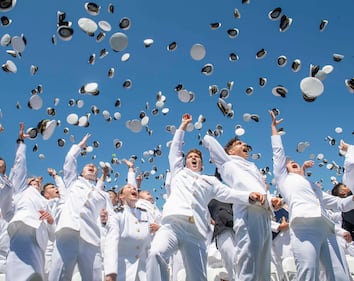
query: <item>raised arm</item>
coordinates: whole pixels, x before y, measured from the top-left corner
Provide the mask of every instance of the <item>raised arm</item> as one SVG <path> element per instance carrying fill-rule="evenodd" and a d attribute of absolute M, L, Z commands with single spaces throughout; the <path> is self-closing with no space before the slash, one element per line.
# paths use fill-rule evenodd
<path fill-rule="evenodd" d="M 312 160 L 307 160 L 302 164 L 301 169 L 302 175 L 305 176 L 306 170 L 314 166 L 314 161 Z"/>
<path fill-rule="evenodd" d="M 107 162 L 103 164 L 105 165 L 101 167 L 102 171 L 101 177 L 98 180 L 96 184 L 96 188 L 98 188 L 100 190 L 104 190 L 104 185 L 105 181 L 107 178 L 109 174 L 112 169 L 109 163 Z"/>
<path fill-rule="evenodd" d="M 188 124 L 192 122 L 192 116 L 189 114 L 184 114 L 182 117 L 181 123 L 179 127 L 176 131 L 175 133 L 170 147 L 169 156 L 170 172 L 171 170 L 172 175 L 179 169 L 183 168 L 183 154 L 182 149 L 185 131 L 188 125 Z"/>
<path fill-rule="evenodd" d="M 281 137 L 278 132 L 277 127 L 279 123 L 283 121 L 283 119 L 281 119 L 277 120 L 275 115 L 273 111 L 269 111 L 271 118 L 271 140 L 273 152 L 273 171 L 276 181 L 279 181 L 279 179 L 287 174 L 286 165 L 286 158 L 284 148 L 282 142 Z"/>
<path fill-rule="evenodd" d="M 67 189 L 61 176 L 58 175 L 55 169 L 51 168 L 49 168 L 47 169 L 49 176 L 53 177 L 55 184 L 59 191 L 60 197 L 63 201 L 64 200 L 66 195 Z"/>
<path fill-rule="evenodd" d="M 128 167 L 127 182 L 127 183 L 132 185 L 138 188 L 139 188 L 138 185 L 136 178 L 136 175 L 134 167 L 134 162 L 126 159 L 122 159 L 122 162 Z"/>
<path fill-rule="evenodd" d="M 19 134 L 17 141 L 18 145 L 16 152 L 16 154 L 14 164 L 10 172 L 9 179 L 12 183 L 14 188 L 14 192 L 17 193 L 23 191 L 27 186 L 27 174 L 26 151 L 26 146 L 24 143 L 25 139 L 28 138 L 28 135 L 24 133 L 24 123 L 20 123 L 20 127 Z"/>
<path fill-rule="evenodd" d="M 226 162 L 230 160 L 230 156 L 226 153 L 224 149 L 221 145 L 215 138 L 208 135 L 204 136 L 204 137 L 202 142 L 205 148 L 209 151 L 211 160 L 216 166 L 218 168 L 224 164 Z"/>
<path fill-rule="evenodd" d="M 87 141 L 90 136 L 90 134 L 86 134 L 81 141 L 77 144 L 72 145 L 65 158 L 64 167 L 64 183 L 66 187 L 70 187 L 70 186 L 73 181 L 77 179 L 78 175 L 77 168 L 77 158 L 79 155 L 82 148 L 87 147 Z"/>
<path fill-rule="evenodd" d="M 340 151 L 345 153 L 344 167 L 344 171 L 342 179 L 342 182 L 348 186 L 354 195 L 354 145 L 350 145 L 342 140 L 340 142 L 339 149 Z"/>

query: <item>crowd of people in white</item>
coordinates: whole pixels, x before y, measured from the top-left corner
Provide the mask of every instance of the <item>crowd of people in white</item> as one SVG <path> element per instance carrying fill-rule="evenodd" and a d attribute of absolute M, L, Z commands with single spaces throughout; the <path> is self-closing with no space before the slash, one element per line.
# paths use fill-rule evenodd
<path fill-rule="evenodd" d="M 339 149 L 345 156 L 343 182 L 334 185 L 331 196 L 306 178 L 305 170 L 314 165 L 314 161 L 307 161 L 301 166 L 286 155 L 277 127 L 281 121 L 274 111 L 270 111 L 271 121 L 271 142 L 273 150 L 273 171 L 280 197 L 270 194 L 263 175 L 253 162 L 247 161 L 251 146 L 237 138 L 231 139 L 223 148 L 214 137 L 207 135 L 203 138 L 203 144 L 210 153 L 210 158 L 218 173 L 212 176 L 203 174 L 203 156 L 200 150 L 193 149 L 183 153 L 184 135 L 188 124 L 192 122 L 192 115 L 184 114 L 170 146 L 169 159 L 170 169 L 165 182 L 167 198 L 161 212 L 156 205 L 150 192 L 141 188 L 142 177 L 135 174 L 133 160 L 123 160 L 127 167 L 127 183 L 119 190 L 106 190 L 105 181 L 110 171 L 109 165 L 101 165 L 102 172 L 94 163 L 87 164 L 78 173 L 78 158 L 82 149 L 86 147 L 90 135 L 86 134 L 79 143 L 72 145 L 65 158 L 62 177 L 51 167 L 47 171 L 53 178 L 53 182 L 42 184 L 43 177 L 29 177 L 27 173 L 26 149 L 24 123 L 20 124 L 17 149 L 14 164 L 7 176 L 5 160 L 0 158 L 0 279 L 11 281 L 69 281 L 73 280 L 94 281 L 262 281 L 278 280 L 321 281 L 352 281 L 351 271 L 348 264 L 349 256 L 354 256 L 353 232 L 354 224 L 350 224 L 354 207 L 354 146 L 341 141 Z M 293 268 L 290 275 L 287 268 L 289 260 Z"/>

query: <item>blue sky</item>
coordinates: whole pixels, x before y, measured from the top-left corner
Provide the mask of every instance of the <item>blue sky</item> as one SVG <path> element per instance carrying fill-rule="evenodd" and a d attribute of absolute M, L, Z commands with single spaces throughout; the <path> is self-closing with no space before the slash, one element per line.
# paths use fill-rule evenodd
<path fill-rule="evenodd" d="M 315 158 L 320 152 L 328 162 L 342 165 L 344 159 L 338 155 L 337 143 L 333 146 L 326 141 L 327 136 L 353 143 L 352 109 L 354 102 L 354 97 L 345 86 L 344 80 L 353 77 L 354 61 L 351 35 L 353 28 L 352 15 L 353 1 L 345 0 L 335 7 L 332 1 L 250 1 L 248 5 L 238 1 L 160 1 L 95 1 L 102 8 L 97 16 L 89 15 L 85 9 L 85 1 L 17 1 L 14 9 L 0 13 L 13 21 L 9 26 L 0 26 L 1 36 L 7 33 L 12 37 L 24 35 L 28 44 L 20 57 L 11 57 L 6 51 L 11 50 L 12 46 L 0 46 L 2 65 L 9 59 L 17 65 L 17 73 L 0 72 L 1 94 L 0 108 L 2 113 L 0 122 L 6 130 L 0 134 L 1 156 L 6 159 L 10 168 L 14 158 L 19 122 L 24 121 L 26 128 L 36 127 L 38 122 L 44 119 L 53 119 L 61 122 L 50 139 L 44 141 L 40 135 L 34 140 L 26 140 L 29 175 L 44 175 L 46 180 L 50 180 L 46 172 L 47 166 L 61 171 L 64 158 L 73 138 L 78 141 L 87 133 L 92 134 L 88 144 L 98 141 L 100 146 L 78 160 L 80 167 L 87 162 L 111 161 L 113 154 L 119 159 L 137 155 L 138 159 L 136 163 L 140 171 L 149 172 L 156 166 L 156 173 L 143 181 L 143 188 L 151 189 L 159 205 L 163 204 L 163 181 L 154 177 L 165 173 L 168 168 L 166 144 L 173 136 L 164 129 L 169 125 L 179 126 L 182 114 L 188 112 L 197 120 L 200 114 L 206 119 L 201 129 L 185 133 L 185 151 L 196 146 L 204 151 L 205 173 L 213 173 L 214 167 L 208 163 L 208 154 L 198 143 L 198 135 L 204 136 L 209 129 L 214 130 L 219 123 L 223 126 L 223 134 L 217 138 L 223 145 L 234 136 L 235 125 L 241 125 L 246 131 L 242 138 L 252 146 L 255 153 L 261 153 L 261 158 L 255 161 L 259 168 L 272 167 L 270 139 L 270 126 L 269 109 L 278 108 L 284 120 L 282 126 L 286 132 L 283 138 L 287 153 L 300 163 L 314 156 L 316 164 L 311 170 L 311 180 L 322 180 L 326 190 L 331 188 L 331 175 L 341 179 L 334 171 L 320 166 L 323 162 Z M 310 64 L 322 66 L 331 65 L 335 68 L 323 82 L 325 92 L 312 103 L 306 102 L 301 96 L 300 81 L 309 75 Z M 112 28 L 101 42 L 96 42 L 97 29 L 93 38 L 89 36 L 78 27 L 79 18 L 89 18 L 97 23 L 104 20 L 110 23 Z M 219 89 L 225 88 L 230 81 L 234 83 L 226 102 L 233 104 L 234 118 L 226 118 L 217 107 L 218 94 L 211 96 L 208 89 L 210 85 L 217 85 Z M 66 20 L 71 21 L 74 32 L 71 41 L 62 41 L 57 34 L 57 11 L 66 12 Z M 293 19 L 292 26 L 285 32 L 279 32 L 279 20 L 271 21 L 267 14 L 276 7 L 281 7 L 284 14 Z M 90 113 L 93 104 L 101 110 L 97 116 L 91 113 L 88 128 L 68 124 L 65 117 L 74 112 L 80 117 Z M 148 128 L 153 132 L 149 135 L 145 127 L 137 134 L 126 128 L 126 120 L 138 119 L 142 110 L 149 118 Z M 109 43 L 110 37 L 117 32 L 123 32 L 128 38 L 128 47 L 120 52 L 114 52 Z M 32 92 L 39 84 L 43 87 L 42 97 L 43 105 L 39 110 L 30 109 L 27 105 Z M 180 102 L 175 88 L 178 84 L 195 93 L 195 101 L 187 103 Z M 125 183 L 127 169 L 124 165 L 114 164 L 113 169 L 121 175 L 107 184 L 108 188 L 115 185 L 120 186 Z M 170 109 L 167 114 L 152 115 L 159 90 L 167 98 L 163 106 Z M 92 82 L 98 83 L 100 93 L 96 96 L 77 93 L 81 86 Z M 194 60 L 190 55 L 190 48 L 197 43 L 205 46 L 206 54 L 202 60 Z M 286 99 L 272 95 L 272 88 L 281 84 L 289 90 Z M 162 148 L 162 155 L 154 157 L 151 164 L 143 152 L 156 149 L 160 144 Z M 121 113 L 121 119 L 107 122 L 102 114 L 105 109 L 112 115 L 116 112 Z M 127 30 L 121 30 L 118 23 L 123 16 L 131 19 L 131 27 Z M 260 122 L 244 121 L 244 113 L 259 114 Z M 214 72 L 209 76 L 202 74 L 201 69 L 207 63 L 214 65 Z M 291 62 L 296 59 L 301 59 L 301 70 L 296 72 L 291 71 Z M 277 67 L 277 58 L 284 54 L 289 61 L 285 67 Z M 302 141 L 310 144 L 303 153 L 296 152 L 297 144 Z M 237 28 L 240 34 L 235 38 L 228 38 L 227 29 Z M 256 53 L 264 47 L 268 54 L 262 59 L 256 59 Z M 82 107 L 68 105 L 70 99 L 84 101 Z M 124 144 L 119 150 L 113 147 L 113 139 L 120 139 Z M 121 87 L 126 78 L 132 80 L 132 87 L 128 89 Z M 332 57 L 334 53 L 345 55 L 341 62 L 335 62 Z M 324 31 L 320 32 L 319 25 L 324 18 L 329 22 Z M 165 48 L 174 41 L 178 44 L 175 51 L 169 51 Z M 236 53 L 240 58 L 236 61 L 228 61 L 229 53 Z M 154 43 L 147 49 L 142 42 L 146 39 L 153 39 Z M 267 77 L 265 88 L 258 85 L 259 77 Z M 221 22 L 221 28 L 212 31 L 210 23 Z M 30 74 L 30 65 L 38 65 L 38 72 L 34 75 Z M 55 108 L 56 116 L 48 116 L 47 107 Z M 58 147 L 57 142 L 61 137 L 67 141 L 64 147 Z M 95 64 L 89 64 L 88 60 L 91 54 L 96 54 Z M 120 59 L 124 53 L 130 53 L 130 59 L 124 62 Z M 113 78 L 108 77 L 107 72 L 112 67 L 116 70 Z M 99 53 L 104 47 L 109 54 L 101 59 Z M 115 5 L 114 13 L 107 12 L 109 3 Z M 239 10 L 241 17 L 237 20 L 233 14 L 235 8 Z M 249 86 L 254 88 L 253 94 L 247 95 L 245 91 Z M 336 126 L 344 129 L 342 134 L 335 133 Z M 121 107 L 114 106 L 117 99 L 121 101 Z M 51 41 L 53 34 L 56 38 L 55 46 Z M 270 172 L 266 181 L 271 182 L 272 176 Z M 55 98 L 59 98 L 59 103 L 54 105 Z M 32 150 L 35 145 L 39 146 L 36 152 Z M 20 109 L 15 108 L 17 103 L 21 105 Z"/>

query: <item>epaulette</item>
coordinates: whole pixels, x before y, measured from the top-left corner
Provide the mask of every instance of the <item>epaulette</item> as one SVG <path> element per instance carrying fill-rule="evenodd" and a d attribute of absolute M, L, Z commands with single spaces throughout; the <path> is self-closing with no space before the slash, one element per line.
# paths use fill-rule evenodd
<path fill-rule="evenodd" d="M 135 208 L 138 209 L 142 211 L 147 212 L 147 210 L 140 207 Z"/>

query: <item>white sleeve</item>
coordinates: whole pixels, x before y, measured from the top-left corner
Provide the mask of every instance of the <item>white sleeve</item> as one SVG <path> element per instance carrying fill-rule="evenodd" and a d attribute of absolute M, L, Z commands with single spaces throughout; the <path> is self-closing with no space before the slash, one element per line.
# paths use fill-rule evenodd
<path fill-rule="evenodd" d="M 136 173 L 134 172 L 128 171 L 127 178 L 127 183 L 132 185 L 136 187 L 137 187 L 136 177 Z"/>
<path fill-rule="evenodd" d="M 112 214 L 112 212 L 109 216 L 106 226 L 107 231 L 106 236 L 104 240 L 104 271 L 106 275 L 111 274 L 117 274 L 118 266 L 117 267 L 118 261 L 118 252 L 119 234 L 119 230 L 118 215 L 116 214 Z"/>
<path fill-rule="evenodd" d="M 77 158 L 81 150 L 79 145 L 75 144 L 70 148 L 65 158 L 63 170 L 64 170 L 64 183 L 67 188 L 69 188 L 72 182 L 76 180 L 78 178 L 77 167 L 78 166 L 77 162 Z"/>
<path fill-rule="evenodd" d="M 211 161 L 215 164 L 217 168 L 221 167 L 224 163 L 229 161 L 231 158 L 225 151 L 224 149 L 218 141 L 214 138 L 208 135 L 204 136 L 204 137 L 202 142 L 204 146 L 209 152 Z"/>
<path fill-rule="evenodd" d="M 342 179 L 343 183 L 349 187 L 353 194 L 354 194 L 354 146 L 352 145 L 350 145 L 347 152 L 345 156 L 344 165 L 344 171 Z"/>
<path fill-rule="evenodd" d="M 284 148 L 282 142 L 281 136 L 279 135 L 273 135 L 272 134 L 271 139 L 273 154 L 273 172 L 277 183 L 279 183 L 283 177 L 287 175 L 286 162 L 286 158 Z"/>
<path fill-rule="evenodd" d="M 170 170 L 172 174 L 172 176 L 179 170 L 183 168 L 184 164 L 183 163 L 183 153 L 182 149 L 184 136 L 185 131 L 180 129 L 177 129 L 172 140 L 168 157 L 169 158 Z"/>
<path fill-rule="evenodd" d="M 22 192 L 28 186 L 26 180 L 27 182 L 27 173 L 26 152 L 26 146 L 25 144 L 20 142 L 17 148 L 16 152 L 15 161 L 13 166 L 10 172 L 9 179 L 12 182 L 14 190 L 15 193 Z"/>

